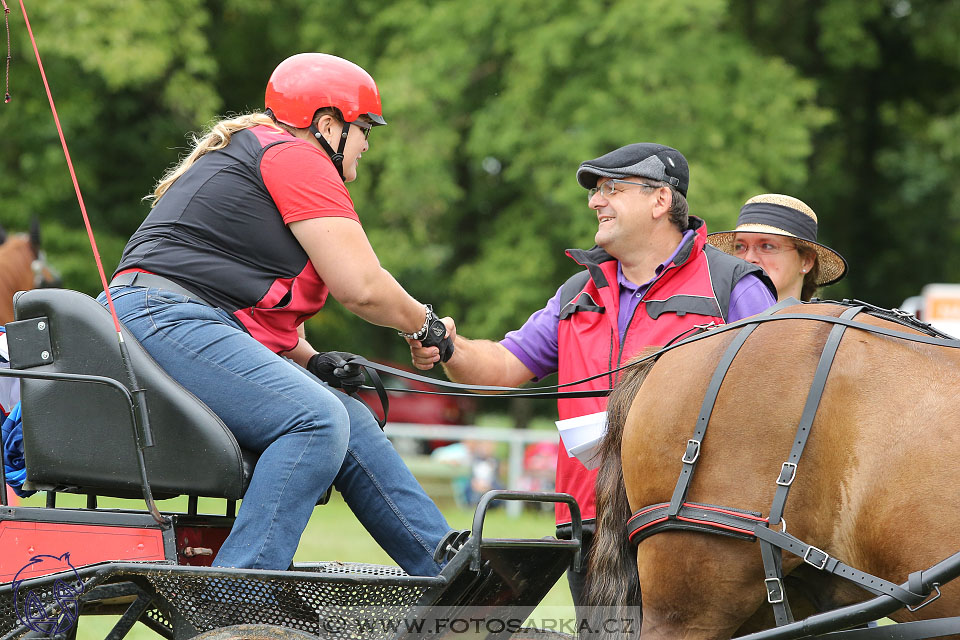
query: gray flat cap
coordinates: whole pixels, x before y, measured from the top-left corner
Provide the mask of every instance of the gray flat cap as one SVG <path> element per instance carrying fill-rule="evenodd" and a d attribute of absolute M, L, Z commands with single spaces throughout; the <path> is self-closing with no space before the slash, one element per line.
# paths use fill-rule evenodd
<path fill-rule="evenodd" d="M 594 188 L 601 177 L 617 178 L 640 177 L 666 182 L 672 185 L 686 197 L 689 181 L 689 169 L 685 157 L 677 150 L 664 145 L 653 143 L 634 143 L 620 148 L 595 159 L 583 162 L 577 170 L 577 179 L 580 185 L 588 189 Z"/>

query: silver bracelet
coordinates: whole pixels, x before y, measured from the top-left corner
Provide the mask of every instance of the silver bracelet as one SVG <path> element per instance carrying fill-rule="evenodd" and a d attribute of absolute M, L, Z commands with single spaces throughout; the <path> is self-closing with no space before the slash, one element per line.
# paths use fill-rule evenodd
<path fill-rule="evenodd" d="M 425 310 L 426 313 L 424 323 L 420 330 L 414 333 L 406 333 L 398 330 L 398 335 L 406 339 L 421 340 L 426 337 L 429 325 L 432 319 L 435 317 L 433 312 L 432 305 L 428 304 L 424 304 Z"/>

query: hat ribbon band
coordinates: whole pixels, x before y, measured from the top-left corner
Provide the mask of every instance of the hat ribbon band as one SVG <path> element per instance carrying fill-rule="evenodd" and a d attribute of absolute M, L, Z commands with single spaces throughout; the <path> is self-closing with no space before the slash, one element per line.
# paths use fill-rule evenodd
<path fill-rule="evenodd" d="M 812 218 L 805 214 L 789 207 L 770 203 L 748 203 L 741 208 L 737 223 L 738 227 L 748 224 L 757 224 L 775 227 L 788 232 L 801 239 L 816 242 L 817 234 L 817 224 Z"/>

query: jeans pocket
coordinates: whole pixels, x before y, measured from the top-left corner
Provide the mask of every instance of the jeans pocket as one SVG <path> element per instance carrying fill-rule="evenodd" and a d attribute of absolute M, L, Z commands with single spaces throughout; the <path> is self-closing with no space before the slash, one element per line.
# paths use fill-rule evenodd
<path fill-rule="evenodd" d="M 173 304 L 190 302 L 192 299 L 184 295 L 172 292 L 163 289 L 149 288 L 146 291 L 146 300 L 148 308 L 150 307 L 174 303 Z"/>

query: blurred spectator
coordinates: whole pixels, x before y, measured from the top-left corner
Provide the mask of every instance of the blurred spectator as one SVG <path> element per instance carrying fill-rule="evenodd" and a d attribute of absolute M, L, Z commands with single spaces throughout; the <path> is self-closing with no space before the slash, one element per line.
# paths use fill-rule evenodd
<path fill-rule="evenodd" d="M 504 488 L 500 478 L 500 460 L 496 454 L 496 443 L 488 440 L 470 440 L 465 442 L 471 453 L 469 497 L 470 504 L 476 504 L 482 495 L 491 490 Z M 502 502 L 498 502 L 493 505 L 502 505 Z"/>
<path fill-rule="evenodd" d="M 554 492 L 555 487 L 556 461 L 560 444 L 553 442 L 539 442 L 528 445 L 524 451 L 523 474 L 520 479 L 520 484 L 517 489 L 524 491 Z M 553 505 L 549 503 L 524 503 L 528 508 L 548 511 L 553 509 Z"/>
<path fill-rule="evenodd" d="M 461 468 L 463 472 L 452 479 L 455 499 L 459 507 L 471 507 L 476 505 L 483 494 L 491 490 L 505 488 L 500 480 L 501 470 L 501 462 L 496 451 L 496 442 L 487 440 L 465 440 L 435 449 L 430 456 L 432 460 Z M 491 507 L 499 506 L 501 502 L 494 502 Z"/>

